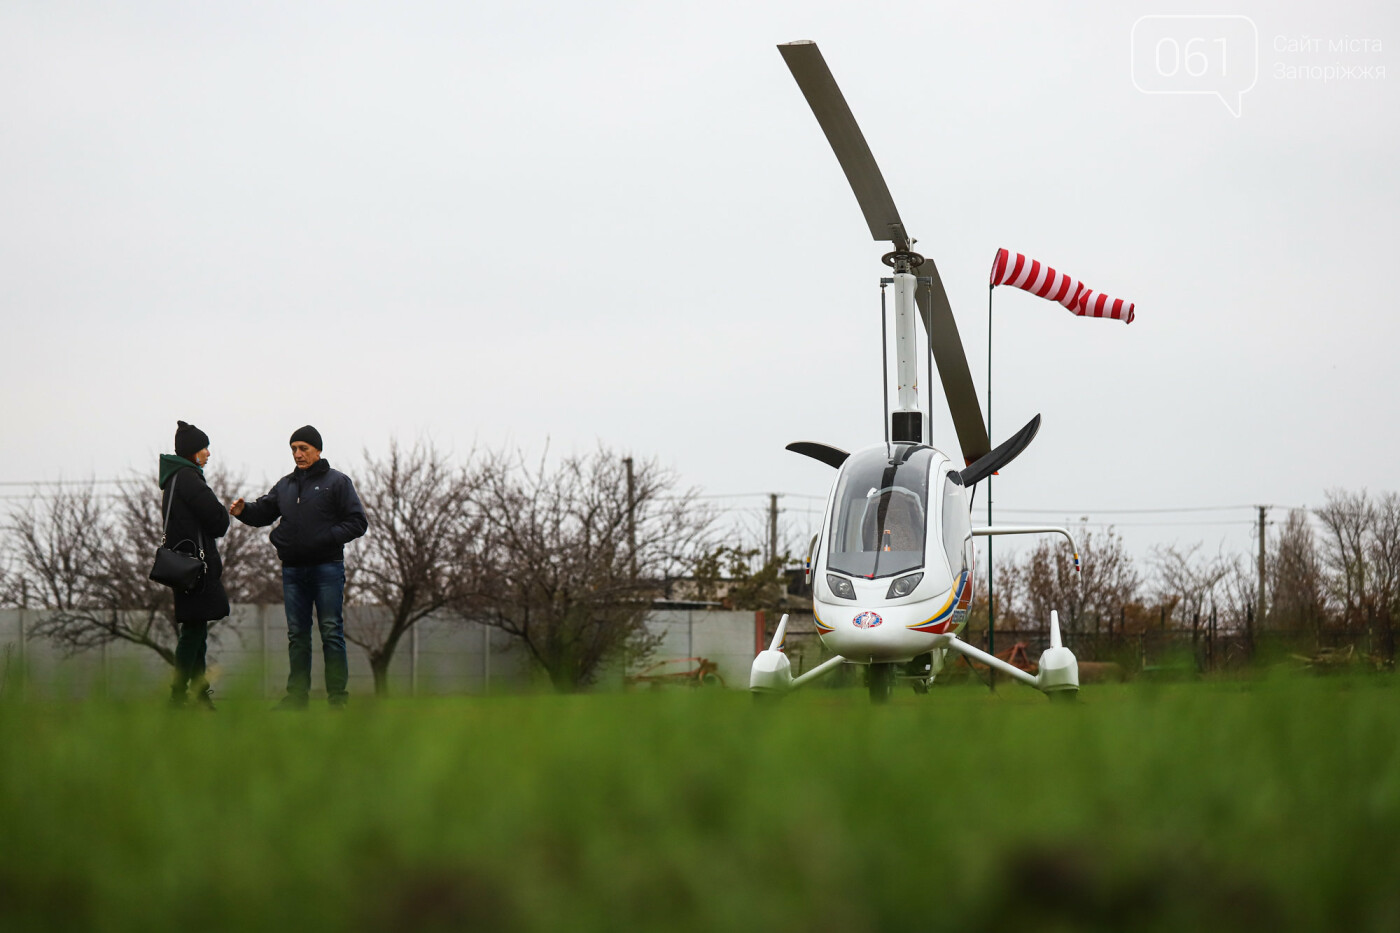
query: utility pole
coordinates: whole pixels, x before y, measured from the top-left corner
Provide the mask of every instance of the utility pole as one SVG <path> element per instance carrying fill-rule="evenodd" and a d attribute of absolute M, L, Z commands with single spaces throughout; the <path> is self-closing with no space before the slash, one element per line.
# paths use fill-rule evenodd
<path fill-rule="evenodd" d="M 28 590 L 27 579 L 21 579 L 21 600 L 18 615 L 18 632 L 19 694 L 21 698 L 26 698 L 28 689 L 28 665 L 26 627 L 28 603 Z"/>
<path fill-rule="evenodd" d="M 778 518 L 778 494 L 770 493 L 769 523 L 768 559 L 770 563 L 776 560 L 778 535 L 777 536 Z"/>
<path fill-rule="evenodd" d="M 995 612 L 994 589 L 993 536 L 989 534 L 986 538 L 987 544 L 988 584 L 988 653 L 995 655 Z M 992 476 L 988 476 L 986 480 L 987 494 L 987 526 L 993 525 L 992 488 Z M 994 692 L 996 688 L 996 668 L 988 666 L 989 688 Z M 988 396 L 989 418 L 990 424 L 990 380 L 989 378 Z"/>
<path fill-rule="evenodd" d="M 261 675 L 263 697 L 273 695 L 273 685 L 271 679 L 271 668 L 269 658 L 269 623 L 267 617 L 266 606 L 259 604 L 257 608 L 260 631 Z"/>
<path fill-rule="evenodd" d="M 490 627 L 482 624 L 482 690 L 483 694 L 489 692 L 490 674 L 490 658 L 491 640 L 490 636 L 491 632 Z"/>
<path fill-rule="evenodd" d="M 635 485 L 633 467 L 633 459 L 629 456 L 623 460 L 626 467 L 627 479 L 627 524 L 629 540 L 629 562 L 631 579 L 634 583 L 637 576 L 636 553 L 635 498 Z"/>
<path fill-rule="evenodd" d="M 995 612 L 994 587 L 993 536 L 987 535 L 988 598 L 988 653 L 995 655 Z M 987 410 L 986 423 L 989 445 L 992 429 L 992 299 L 994 286 L 989 285 L 988 310 L 988 354 L 987 377 Z M 992 475 L 986 478 L 987 512 L 987 523 L 990 527 L 993 523 Z M 996 688 L 996 668 L 988 666 L 989 687 L 993 692 Z"/>
<path fill-rule="evenodd" d="M 1264 622 L 1266 607 L 1265 587 L 1266 583 L 1265 576 L 1266 538 L 1265 534 L 1267 506 L 1259 506 L 1258 543 L 1258 578 L 1257 607 L 1255 615 L 1256 626 L 1262 629 Z"/>
<path fill-rule="evenodd" d="M 774 592 L 775 606 L 780 605 L 783 599 L 784 587 L 784 579 L 781 566 L 777 566 L 777 558 L 778 536 L 777 531 L 778 509 L 778 494 L 770 493 L 769 520 L 769 539 L 768 543 L 769 559 L 769 566 L 774 567 L 775 575 L 777 579 Z"/>

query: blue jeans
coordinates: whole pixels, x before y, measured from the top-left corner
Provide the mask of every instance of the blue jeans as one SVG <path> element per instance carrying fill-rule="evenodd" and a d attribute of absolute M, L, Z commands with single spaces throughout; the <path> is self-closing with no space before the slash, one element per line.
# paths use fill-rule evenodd
<path fill-rule="evenodd" d="M 345 574 L 343 562 L 337 561 L 304 567 L 282 567 L 284 603 L 288 626 L 290 672 L 287 683 L 287 695 L 294 699 L 307 700 L 311 684 L 312 650 L 311 624 L 314 605 L 323 650 L 327 696 L 332 704 L 342 704 L 347 700 L 348 665 L 343 626 L 343 600 Z"/>

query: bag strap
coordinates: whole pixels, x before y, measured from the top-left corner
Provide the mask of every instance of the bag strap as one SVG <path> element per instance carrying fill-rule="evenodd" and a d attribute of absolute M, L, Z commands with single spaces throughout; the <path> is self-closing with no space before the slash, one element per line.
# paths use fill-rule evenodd
<path fill-rule="evenodd" d="M 178 481 L 179 471 L 173 477 L 169 488 L 160 546 L 164 546 L 168 535 L 168 527 L 174 498 L 175 486 Z M 202 534 L 202 527 L 197 524 L 197 541 L 199 560 L 204 560 L 204 550 Z"/>
<path fill-rule="evenodd" d="M 166 508 L 165 513 L 162 531 L 161 546 L 164 546 L 168 533 L 168 527 L 174 498 L 175 486 L 178 481 L 178 476 L 180 471 L 177 471 L 172 478 L 170 486 L 167 492 Z"/>

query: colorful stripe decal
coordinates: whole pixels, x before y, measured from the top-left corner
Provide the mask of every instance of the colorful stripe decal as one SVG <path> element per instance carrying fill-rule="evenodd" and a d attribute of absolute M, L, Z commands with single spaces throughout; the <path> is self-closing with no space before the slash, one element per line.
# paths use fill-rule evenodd
<path fill-rule="evenodd" d="M 950 593 L 948 599 L 933 616 L 923 622 L 907 626 L 911 630 L 923 633 L 942 634 L 947 631 L 953 612 L 960 604 L 960 597 L 967 595 L 970 602 L 970 573 L 964 570 L 957 584 Z"/>
<path fill-rule="evenodd" d="M 815 625 L 820 633 L 829 632 L 834 631 L 834 627 L 827 625 L 813 612 L 813 620 Z"/>
<path fill-rule="evenodd" d="M 973 591 L 973 585 L 971 577 L 970 570 L 965 570 L 960 578 L 957 589 L 958 595 L 957 610 L 965 610 L 969 609 L 972 599 Z"/>

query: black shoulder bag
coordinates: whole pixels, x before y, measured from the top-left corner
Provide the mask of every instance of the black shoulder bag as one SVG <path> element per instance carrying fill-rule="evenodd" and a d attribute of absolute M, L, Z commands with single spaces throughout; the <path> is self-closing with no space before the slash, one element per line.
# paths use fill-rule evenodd
<path fill-rule="evenodd" d="M 165 541 L 175 494 L 175 485 L 178 480 L 178 473 L 172 480 L 166 510 L 161 542 L 156 551 L 154 563 L 149 575 L 150 579 L 182 593 L 188 593 L 198 586 L 206 570 L 202 540 L 202 531 L 198 533 L 198 556 L 192 556 L 165 545 Z M 187 543 L 185 539 L 177 544 Z"/>

